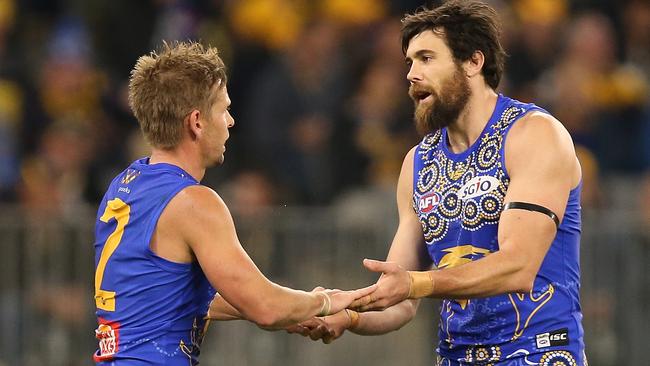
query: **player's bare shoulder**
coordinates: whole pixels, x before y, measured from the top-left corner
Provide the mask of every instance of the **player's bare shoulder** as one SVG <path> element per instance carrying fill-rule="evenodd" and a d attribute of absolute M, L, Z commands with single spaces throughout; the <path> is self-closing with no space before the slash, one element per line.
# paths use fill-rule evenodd
<path fill-rule="evenodd" d="M 400 174 L 400 179 L 408 179 L 410 182 L 413 174 L 414 161 L 415 155 L 418 145 L 415 145 L 408 151 L 404 158 Z"/>
<path fill-rule="evenodd" d="M 399 176 L 398 189 L 398 197 L 401 190 L 406 190 L 412 193 L 412 184 L 415 153 L 418 145 L 412 147 L 406 155 L 403 161 L 401 171 Z"/>
<path fill-rule="evenodd" d="M 232 224 L 232 219 L 229 211 L 225 203 L 219 195 L 215 191 L 208 187 L 201 185 L 194 185 L 186 187 L 182 190 L 170 201 L 160 219 L 171 225 L 178 234 L 187 240 L 189 235 L 193 237 L 204 230 L 209 230 L 225 223 Z"/>
<path fill-rule="evenodd" d="M 178 193 L 170 202 L 170 206 L 174 206 L 176 211 L 180 215 L 179 219 L 183 220 L 191 220 L 196 223 L 205 220 L 209 220 L 215 216 L 226 215 L 230 216 L 227 206 L 223 200 L 215 190 L 203 185 L 193 185 L 185 188 Z"/>
<path fill-rule="evenodd" d="M 571 175 L 575 184 L 580 178 L 580 170 L 571 136 L 561 122 L 551 115 L 538 111 L 533 111 L 521 118 L 509 131 L 505 146 L 506 167 L 510 173 L 521 168 L 534 168 L 536 164 L 550 164 L 557 168 L 559 173 Z"/>
<path fill-rule="evenodd" d="M 198 205 L 212 205 L 216 203 L 225 204 L 221 198 L 218 193 L 209 187 L 202 185 L 198 184 L 189 186 L 180 191 L 174 199 L 180 199 L 178 200 L 185 204 Z"/>
<path fill-rule="evenodd" d="M 553 147 L 557 149 L 562 148 L 561 152 L 566 152 L 563 150 L 568 150 L 573 151 L 573 145 L 571 137 L 569 133 L 559 120 L 549 114 L 538 111 L 532 111 L 521 118 L 512 128 L 509 133 L 506 146 L 510 145 L 516 147 L 527 147 L 531 148 L 540 147 Z"/>

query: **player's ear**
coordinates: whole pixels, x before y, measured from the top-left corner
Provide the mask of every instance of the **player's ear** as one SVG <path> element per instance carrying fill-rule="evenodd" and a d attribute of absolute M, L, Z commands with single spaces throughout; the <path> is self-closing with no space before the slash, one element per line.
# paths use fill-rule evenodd
<path fill-rule="evenodd" d="M 480 74 L 485 61 L 485 56 L 481 51 L 477 50 L 471 56 L 468 60 L 463 63 L 463 66 L 467 77 L 473 77 Z"/>
<path fill-rule="evenodd" d="M 194 108 L 187 116 L 183 122 L 184 123 L 184 127 L 188 132 L 191 138 L 194 140 L 202 135 L 203 127 L 203 120 L 202 122 L 200 111 Z"/>

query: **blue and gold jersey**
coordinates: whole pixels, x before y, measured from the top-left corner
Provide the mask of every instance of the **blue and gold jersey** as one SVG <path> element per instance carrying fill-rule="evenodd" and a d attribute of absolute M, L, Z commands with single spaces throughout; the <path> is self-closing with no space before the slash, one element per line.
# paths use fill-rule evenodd
<path fill-rule="evenodd" d="M 162 163 L 150 165 L 148 157 L 133 163 L 112 181 L 99 207 L 95 230 L 95 293 L 96 313 L 99 325 L 96 331 L 99 347 L 93 358 L 98 364 L 106 365 L 198 365 L 199 348 L 207 325 L 206 316 L 209 304 L 215 293 L 198 264 L 194 263 L 176 263 L 163 259 L 152 252 L 149 245 L 161 213 L 171 199 L 184 188 L 198 183 L 194 178 L 177 166 Z"/>
<path fill-rule="evenodd" d="M 579 302 L 580 185 L 570 192 L 563 221 L 535 279 L 533 291 L 524 294 L 512 293 L 478 299 L 444 299 L 441 304 L 438 354 L 449 364 L 502 365 L 585 366 L 581 308 Z M 443 129 L 425 136 L 416 149 L 414 158 L 413 205 L 422 225 L 428 252 L 437 269 L 449 268 L 480 259 L 500 249 L 497 239 L 498 223 L 510 179 L 505 167 L 504 144 L 509 130 L 520 117 L 533 110 L 542 110 L 533 104 L 524 104 L 506 97 L 499 95 L 495 110 L 477 141 L 464 152 L 457 154 L 449 150 L 447 144 L 447 130 Z"/>

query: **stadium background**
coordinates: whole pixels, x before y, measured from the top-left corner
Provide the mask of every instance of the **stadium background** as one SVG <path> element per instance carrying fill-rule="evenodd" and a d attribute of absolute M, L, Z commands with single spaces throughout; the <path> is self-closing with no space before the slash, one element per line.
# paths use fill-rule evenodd
<path fill-rule="evenodd" d="M 307 290 L 317 285 L 344 288 L 361 286 L 376 280 L 360 266 L 362 257 L 384 258 L 396 223 L 394 188 L 403 156 L 418 140 L 411 122 L 412 105 L 407 96 L 406 68 L 399 46 L 399 18 L 424 3 L 416 0 L 203 0 L 199 1 L 57 0 L 0 0 L 0 365 L 88 365 L 94 346 L 92 233 L 96 206 L 109 180 L 135 158 L 148 154 L 126 102 L 127 75 L 138 57 L 166 40 L 200 39 L 219 48 L 229 69 L 229 88 L 235 122 L 224 166 L 209 171 L 204 182 L 218 191 L 233 210 L 243 245 L 270 279 Z M 510 57 L 500 91 L 525 101 L 534 101 L 556 115 L 573 135 L 584 171 L 583 299 L 587 348 L 591 366 L 650 364 L 647 342 L 650 326 L 650 98 L 650 2 L 642 0 L 513 0 L 492 2 L 504 21 L 504 43 Z M 203 347 L 203 365 L 431 365 L 433 360 L 437 302 L 424 300 L 417 318 L 399 332 L 380 337 L 347 336 L 329 346 L 279 332 L 268 333 L 242 322 L 212 324 Z"/>

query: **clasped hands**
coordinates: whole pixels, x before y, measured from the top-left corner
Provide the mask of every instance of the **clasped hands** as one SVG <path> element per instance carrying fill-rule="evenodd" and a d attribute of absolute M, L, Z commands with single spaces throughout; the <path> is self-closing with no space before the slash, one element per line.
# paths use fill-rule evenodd
<path fill-rule="evenodd" d="M 382 274 L 374 286 L 374 291 L 367 293 L 367 291 L 361 296 L 355 299 L 341 310 L 324 317 L 315 317 L 286 328 L 287 333 L 297 333 L 316 341 L 320 339 L 327 344 L 338 338 L 348 329 L 354 330 L 359 324 L 359 316 L 356 312 L 379 311 L 401 302 L 409 297 L 411 289 L 411 278 L 406 270 L 396 263 L 365 259 L 362 263 L 368 270 Z M 323 291 L 322 287 L 318 287 L 313 291 Z"/>

